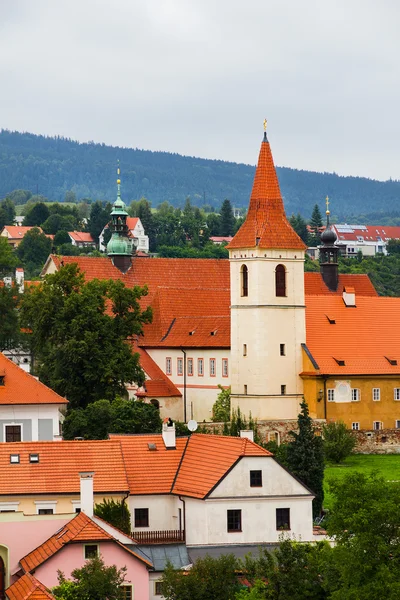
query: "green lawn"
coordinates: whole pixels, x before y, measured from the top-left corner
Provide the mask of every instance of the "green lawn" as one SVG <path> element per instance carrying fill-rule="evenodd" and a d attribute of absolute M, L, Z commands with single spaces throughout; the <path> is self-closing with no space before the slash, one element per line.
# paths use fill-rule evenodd
<path fill-rule="evenodd" d="M 359 471 L 367 474 L 375 471 L 382 476 L 388 481 L 400 481 L 400 455 L 367 455 L 355 454 L 346 459 L 343 464 L 338 465 L 328 464 L 325 470 L 324 489 L 325 494 L 324 507 L 330 510 L 332 503 L 332 497 L 328 490 L 328 482 L 333 478 L 342 478 L 348 473 Z"/>

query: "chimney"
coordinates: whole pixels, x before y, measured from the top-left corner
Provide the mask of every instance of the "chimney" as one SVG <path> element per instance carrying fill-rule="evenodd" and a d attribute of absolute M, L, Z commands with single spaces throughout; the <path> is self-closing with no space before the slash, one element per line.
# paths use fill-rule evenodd
<path fill-rule="evenodd" d="M 343 300 L 346 306 L 349 307 L 356 307 L 356 303 L 355 290 L 353 287 L 348 287 L 348 286 L 344 288 L 343 293 Z"/>
<path fill-rule="evenodd" d="M 242 438 L 246 438 L 252 441 L 254 441 L 254 431 L 252 430 L 240 430 L 240 437 Z"/>
<path fill-rule="evenodd" d="M 22 268 L 17 268 L 15 274 L 15 281 L 19 292 L 22 293 L 24 292 L 24 269 Z"/>
<path fill-rule="evenodd" d="M 93 507 L 94 501 L 93 486 L 93 482 L 94 472 L 79 472 L 80 480 L 80 496 L 81 512 L 85 513 L 88 517 L 93 518 Z"/>
<path fill-rule="evenodd" d="M 166 449 L 176 449 L 176 438 L 175 425 L 170 417 L 164 419 L 162 427 L 162 436 Z"/>

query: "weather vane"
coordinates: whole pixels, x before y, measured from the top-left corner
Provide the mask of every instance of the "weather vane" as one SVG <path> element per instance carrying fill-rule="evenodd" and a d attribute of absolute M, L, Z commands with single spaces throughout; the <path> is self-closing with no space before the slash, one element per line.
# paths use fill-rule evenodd
<path fill-rule="evenodd" d="M 330 197 L 326 196 L 326 214 L 328 215 L 330 214 L 329 205 L 329 198 Z"/>

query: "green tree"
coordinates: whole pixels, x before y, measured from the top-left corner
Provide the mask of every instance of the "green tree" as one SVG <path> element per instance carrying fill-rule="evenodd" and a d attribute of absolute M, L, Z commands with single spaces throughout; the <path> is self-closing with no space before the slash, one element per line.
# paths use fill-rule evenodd
<path fill-rule="evenodd" d="M 231 387 L 225 388 L 218 384 L 220 391 L 214 404 L 212 410 L 212 422 L 225 422 L 230 421 L 231 413 L 231 402 L 230 398 L 231 394 Z"/>
<path fill-rule="evenodd" d="M 106 566 L 103 559 L 100 556 L 86 561 L 82 568 L 73 570 L 71 574 L 73 580 L 67 580 L 61 571 L 58 572 L 58 577 L 59 585 L 55 587 L 51 590 L 54 597 L 63 600 L 122 600 L 124 596 L 121 587 L 125 581 L 127 571 L 126 567 L 119 569 L 114 565 L 110 566 Z"/>
<path fill-rule="evenodd" d="M 331 481 L 329 487 L 334 496 L 334 501 L 327 526 L 328 534 L 335 537 L 334 561 L 337 572 L 336 582 L 331 595 L 332 600 L 374 600 L 381 598 L 396 600 L 400 597 L 400 498 L 398 483 L 388 482 L 376 475 L 368 476 L 362 473 L 348 474 L 344 479 Z"/>
<path fill-rule="evenodd" d="M 222 204 L 220 212 L 220 218 L 221 216 L 220 225 L 220 236 L 232 236 L 234 232 L 235 220 L 231 203 L 228 199 L 225 199 Z"/>
<path fill-rule="evenodd" d="M 0 322 L 0 352 L 6 349 L 19 347 L 18 346 L 21 342 L 21 338 L 19 322 L 18 308 L 20 297 L 18 290 L 15 286 L 10 287 L 3 285 L 5 286 L 0 287 L 0 313 L 1 317 Z"/>
<path fill-rule="evenodd" d="M 9 274 L 17 264 L 17 258 L 13 249 L 5 237 L 0 236 L 0 277 L 3 277 Z"/>
<path fill-rule="evenodd" d="M 115 502 L 113 499 L 108 500 L 103 498 L 103 502 L 95 505 L 94 512 L 95 515 L 101 518 L 115 527 L 129 535 L 131 532 L 131 520 L 129 508 L 124 500 Z"/>
<path fill-rule="evenodd" d="M 221 227 L 221 216 L 213 212 L 208 214 L 207 213 L 206 222 L 210 238 L 212 236 L 218 236 L 220 235 Z"/>
<path fill-rule="evenodd" d="M 50 214 L 48 206 L 43 202 L 39 202 L 32 205 L 29 209 L 24 219 L 24 226 L 39 226 L 46 221 Z"/>
<path fill-rule="evenodd" d="M 251 588 L 244 590 L 244 589 L 239 592 L 235 594 L 235 600 L 264 600 L 268 598 L 267 593 L 267 584 L 261 580 L 257 579 L 254 584 Z"/>
<path fill-rule="evenodd" d="M 139 355 L 132 352 L 128 340 L 142 333 L 142 325 L 151 321 L 151 309 L 141 310 L 139 301 L 147 292 L 146 288 L 135 287 L 127 289 L 122 281 L 93 280 L 85 283 L 84 276 L 75 263 L 61 268 L 57 273 L 47 276 L 43 283 L 30 289 L 24 296 L 21 308 L 22 325 L 31 329 L 31 344 L 38 361 L 38 373 L 44 383 L 69 400 L 71 408 L 83 407 L 99 399 L 112 399 L 125 392 L 125 382 L 135 382 L 140 385 L 144 382 L 144 375 L 139 363 Z"/>
<path fill-rule="evenodd" d="M 52 245 L 51 239 L 50 239 L 36 227 L 34 227 L 25 234 L 16 251 L 17 255 L 22 261 L 28 272 L 32 274 L 38 274 L 38 272 L 43 266 L 51 251 Z"/>
<path fill-rule="evenodd" d="M 54 244 L 57 248 L 58 247 L 64 244 L 71 244 L 71 239 L 67 231 L 65 230 L 59 230 L 55 235 L 54 240 Z"/>
<path fill-rule="evenodd" d="M 307 228 L 307 224 L 303 217 L 299 213 L 296 215 L 292 214 L 292 215 L 289 219 L 289 223 L 302 240 L 303 240 L 305 244 L 309 245 L 309 234 Z"/>
<path fill-rule="evenodd" d="M 76 204 L 77 202 L 77 198 L 75 192 L 71 190 L 67 190 L 65 193 L 64 200 L 65 203 L 72 203 Z"/>
<path fill-rule="evenodd" d="M 76 230 L 77 224 L 76 218 L 72 215 L 51 214 L 42 224 L 42 228 L 45 233 L 54 235 L 61 230 L 68 231 L 72 231 Z"/>
<path fill-rule="evenodd" d="M 19 205 L 26 204 L 31 197 L 32 196 L 32 192 L 28 190 L 18 189 L 11 191 L 7 196 L 15 205 Z"/>
<path fill-rule="evenodd" d="M 301 405 L 301 411 L 298 416 L 298 432 L 289 432 L 294 439 L 287 446 L 287 452 L 286 457 L 289 469 L 294 474 L 307 486 L 312 490 L 315 495 L 313 502 L 313 512 L 314 516 L 318 516 L 322 509 L 324 495 L 323 488 L 324 466 L 323 441 L 321 437 L 316 435 L 306 402 L 303 398 Z"/>
<path fill-rule="evenodd" d="M 128 211 L 131 216 L 139 218 L 143 226 L 145 234 L 149 237 L 149 246 L 151 251 L 155 251 L 155 225 L 153 215 L 151 208 L 151 203 L 147 199 L 143 197 L 138 201 L 133 201 L 129 207 Z"/>
<path fill-rule="evenodd" d="M 314 237 L 318 240 L 320 240 L 320 230 L 323 225 L 322 217 L 318 204 L 315 204 L 312 213 L 310 221 L 310 227 L 313 233 Z"/>
<path fill-rule="evenodd" d="M 15 206 L 13 201 L 9 198 L 5 198 L 0 204 L 0 230 L 6 225 L 13 225 L 15 218 Z"/>
<path fill-rule="evenodd" d="M 98 243 L 98 239 L 100 234 L 109 221 L 111 212 L 111 204 L 107 204 L 104 208 L 102 202 L 97 201 L 92 204 L 87 229 L 92 236 L 96 243 Z"/>
<path fill-rule="evenodd" d="M 343 422 L 339 420 L 340 421 L 327 423 L 323 428 L 324 451 L 325 457 L 328 460 L 336 463 L 340 463 L 353 452 L 356 443 L 356 439 L 352 433 Z"/>
<path fill-rule="evenodd" d="M 400 240 L 396 239 L 389 239 L 386 246 L 387 251 L 389 255 L 399 255 L 400 253 Z"/>

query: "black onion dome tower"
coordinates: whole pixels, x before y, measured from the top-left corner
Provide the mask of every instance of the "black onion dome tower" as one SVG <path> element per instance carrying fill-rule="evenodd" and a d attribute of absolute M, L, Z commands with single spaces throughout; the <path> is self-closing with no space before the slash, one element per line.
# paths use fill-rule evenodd
<path fill-rule="evenodd" d="M 332 291 L 337 291 L 338 285 L 338 257 L 339 249 L 335 242 L 337 241 L 337 237 L 330 224 L 329 219 L 330 215 L 329 206 L 329 199 L 327 196 L 326 201 L 326 207 L 327 222 L 325 231 L 321 234 L 321 240 L 322 244 L 319 248 L 320 271 L 325 284 Z"/>

